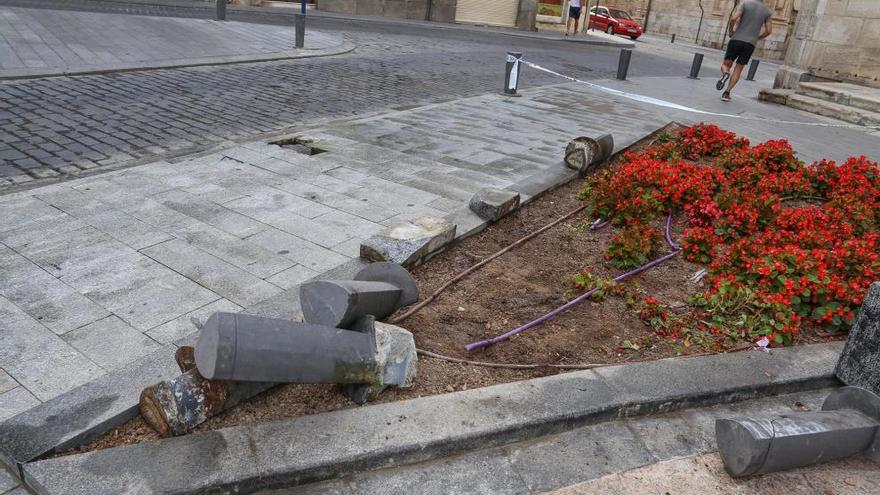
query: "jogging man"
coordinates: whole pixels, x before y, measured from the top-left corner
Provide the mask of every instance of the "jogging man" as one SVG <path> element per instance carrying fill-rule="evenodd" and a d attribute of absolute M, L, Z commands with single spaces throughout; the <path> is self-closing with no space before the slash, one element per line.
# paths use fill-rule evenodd
<path fill-rule="evenodd" d="M 728 31 L 731 36 L 721 68 L 722 76 L 716 85 L 716 89 L 722 90 L 729 78 L 729 84 L 727 88 L 722 94 L 722 101 L 730 101 L 730 94 L 737 83 L 745 66 L 749 61 L 753 53 L 757 41 L 770 35 L 772 31 L 771 10 L 763 4 L 762 0 L 741 0 L 731 16 L 728 27 Z M 731 74 L 731 67 L 736 63 Z"/>
<path fill-rule="evenodd" d="M 569 14 L 566 31 L 566 36 L 568 36 L 573 20 L 574 28 L 571 34 L 577 34 L 578 30 L 579 20 L 581 12 L 581 0 L 570 0 L 569 7 Z"/>

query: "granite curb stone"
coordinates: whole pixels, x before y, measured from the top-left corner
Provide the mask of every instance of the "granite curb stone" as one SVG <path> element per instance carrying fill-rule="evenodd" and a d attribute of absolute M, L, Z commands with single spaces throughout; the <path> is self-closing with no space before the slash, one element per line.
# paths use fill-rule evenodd
<path fill-rule="evenodd" d="M 478 191 L 471 199 L 469 204 L 469 208 L 481 218 L 488 221 L 494 222 L 512 212 L 518 208 L 520 204 L 520 194 L 515 192 L 490 188 L 485 188 Z"/>
<path fill-rule="evenodd" d="M 24 466 L 25 481 L 40 494 L 124 493 L 138 487 L 141 491 L 187 493 L 253 490 L 275 486 L 307 483 L 376 468 L 413 463 L 472 449 L 497 446 L 619 417 L 671 411 L 685 407 L 723 403 L 771 394 L 816 389 L 839 384 L 832 373 L 841 345 L 833 343 L 757 352 L 670 359 L 587 370 L 453 393 L 194 434 L 188 436 L 34 462 Z M 185 466 L 185 472 L 169 471 L 168 466 Z M 393 428 L 377 429 L 375 425 L 391 424 Z"/>

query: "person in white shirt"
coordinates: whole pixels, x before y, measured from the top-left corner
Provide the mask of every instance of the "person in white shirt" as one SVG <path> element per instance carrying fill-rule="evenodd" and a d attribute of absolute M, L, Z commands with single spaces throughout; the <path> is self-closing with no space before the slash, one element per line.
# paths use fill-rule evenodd
<path fill-rule="evenodd" d="M 569 7 L 569 13 L 566 31 L 566 37 L 568 35 L 573 23 L 574 28 L 571 34 L 576 34 L 578 31 L 579 20 L 581 12 L 581 0 L 570 0 Z"/>

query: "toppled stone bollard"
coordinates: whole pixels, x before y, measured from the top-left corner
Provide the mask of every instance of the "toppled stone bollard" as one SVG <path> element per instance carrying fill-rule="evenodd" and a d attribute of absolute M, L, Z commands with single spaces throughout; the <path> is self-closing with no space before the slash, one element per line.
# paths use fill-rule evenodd
<path fill-rule="evenodd" d="M 140 414 L 149 425 L 162 437 L 177 436 L 188 433 L 201 423 L 238 403 L 273 387 L 276 383 L 254 382 L 232 382 L 220 380 L 208 380 L 200 375 L 194 364 L 194 351 L 192 347 L 180 347 L 174 356 L 183 374 L 173 379 L 164 381 L 146 388 L 142 392 L 139 399 Z"/>
<path fill-rule="evenodd" d="M 478 191 L 472 198 L 468 207 L 482 219 L 494 222 L 505 216 L 519 207 L 520 203 L 520 194 L 516 192 L 490 188 L 486 188 Z"/>
<path fill-rule="evenodd" d="M 734 477 L 762 474 L 839 459 L 859 454 L 865 455 L 875 460 L 880 460 L 880 439 L 877 433 L 880 428 L 880 397 L 870 391 L 856 387 L 844 387 L 834 391 L 826 398 L 821 411 L 797 413 L 759 418 L 718 419 L 715 425 L 716 439 L 722 460 L 727 472 Z"/>
<path fill-rule="evenodd" d="M 361 257 L 374 261 L 387 261 L 399 264 L 406 268 L 412 268 L 428 255 L 452 241 L 455 237 L 456 225 L 444 219 L 426 216 L 417 218 L 410 222 L 399 223 L 364 241 L 359 248 Z"/>
<path fill-rule="evenodd" d="M 585 175 L 611 156 L 614 148 L 614 142 L 612 134 L 607 134 L 595 139 L 588 137 L 578 137 L 573 140 L 566 146 L 564 158 L 564 162 L 567 167 L 579 171 L 581 175 Z"/>
<path fill-rule="evenodd" d="M 880 396 L 880 282 L 874 282 L 867 294 L 857 317 L 849 333 L 842 352 L 835 369 L 835 374 L 843 383 L 864 388 Z"/>
<path fill-rule="evenodd" d="M 195 350 L 195 361 L 198 371 L 207 378 L 251 382 L 362 384 L 373 386 L 378 392 L 390 385 L 405 387 L 411 385 L 415 373 L 416 351 L 412 335 L 403 329 L 388 329 L 384 326 L 376 326 L 373 316 L 363 318 L 352 325 L 352 330 L 340 329 L 321 325 L 232 313 L 215 313 L 207 321 L 200 334 Z"/>
<path fill-rule="evenodd" d="M 300 299 L 305 322 L 339 328 L 347 328 L 357 320 L 367 315 L 372 315 L 379 319 L 385 318 L 401 307 L 418 301 L 418 289 L 414 280 L 407 270 L 398 264 L 385 262 L 377 262 L 364 267 L 352 280 L 319 280 L 306 283 L 300 286 Z"/>

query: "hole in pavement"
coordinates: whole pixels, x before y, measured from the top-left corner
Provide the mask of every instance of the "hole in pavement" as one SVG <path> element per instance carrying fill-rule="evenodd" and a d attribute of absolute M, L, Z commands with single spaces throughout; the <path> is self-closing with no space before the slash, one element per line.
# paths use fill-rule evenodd
<path fill-rule="evenodd" d="M 287 138 L 268 142 L 270 144 L 311 156 L 323 153 L 327 151 L 323 149 L 313 146 L 309 140 L 305 140 L 297 137 Z"/>

